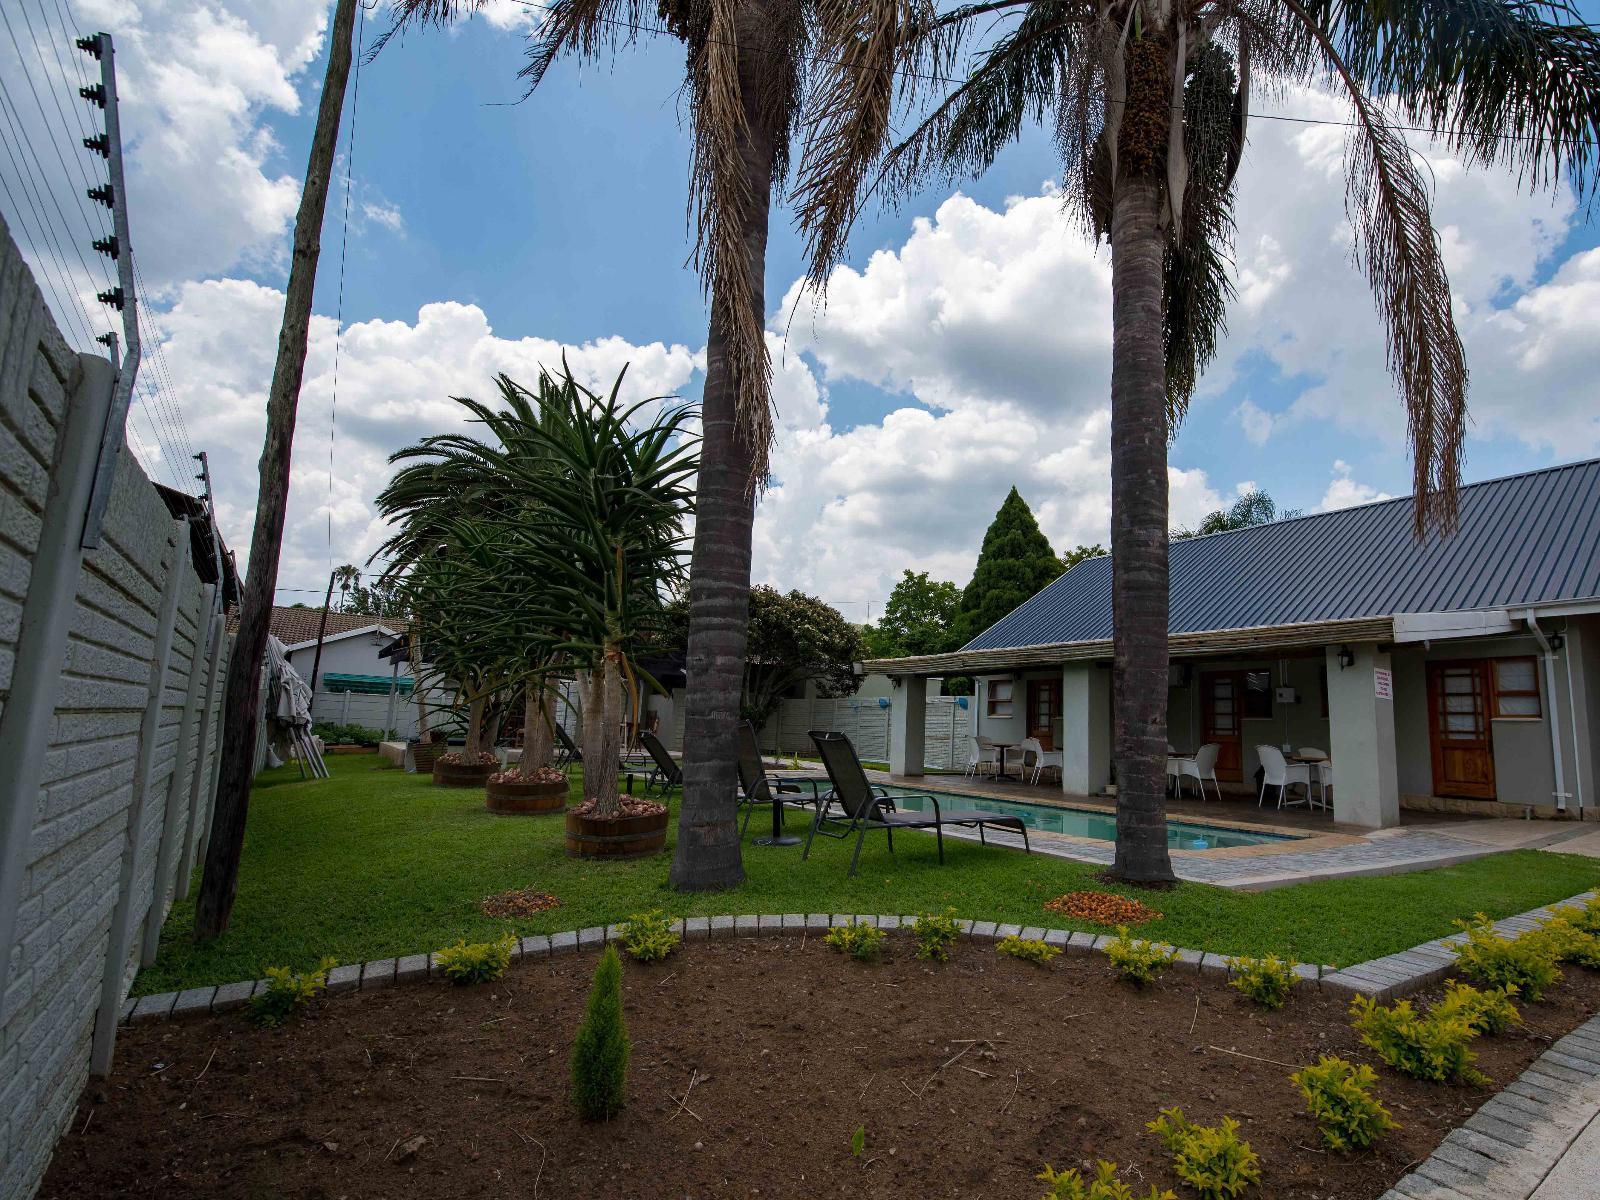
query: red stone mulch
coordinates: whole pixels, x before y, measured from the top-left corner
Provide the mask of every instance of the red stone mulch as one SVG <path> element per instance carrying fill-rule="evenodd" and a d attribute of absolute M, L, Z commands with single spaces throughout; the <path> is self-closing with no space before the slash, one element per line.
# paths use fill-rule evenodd
<path fill-rule="evenodd" d="M 1373 1063 L 1348 1024 L 1344 998 L 1302 986 L 1279 1013 L 1262 1010 L 1214 976 L 1173 972 L 1142 992 L 1115 980 L 1104 957 L 1065 955 L 1043 968 L 1001 957 L 985 942 L 962 942 L 945 966 L 915 960 L 909 938 L 891 937 L 886 962 L 866 966 L 830 951 L 815 937 L 782 936 L 688 944 L 662 964 L 624 967 L 625 1004 L 633 1043 L 626 1111 L 606 1125 L 579 1122 L 568 1100 L 568 1057 L 596 958 L 592 951 L 515 964 L 502 981 L 470 988 L 420 983 L 321 1000 L 301 1019 L 280 1030 L 255 1030 L 238 1013 L 128 1027 L 120 1033 L 116 1074 L 85 1097 L 58 1149 L 40 1197 L 312 1198 L 647 1197 L 1037 1197 L 1037 1170 L 1114 1159 L 1142 1195 L 1152 1183 L 1187 1196 L 1145 1123 L 1175 1103 L 1197 1122 L 1235 1116 L 1263 1162 L 1261 1197 L 1273 1200 L 1372 1200 L 1485 1101 L 1493 1088 L 1419 1084 L 1380 1066 L 1379 1093 L 1404 1127 L 1368 1153 L 1325 1152 L 1287 1074 L 1325 1052 Z M 1560 1035 L 1600 1008 L 1600 974 L 1571 970 L 1543 1003 L 1525 1006 L 1526 1029 L 1478 1041 L 1479 1066 L 1503 1086 Z M 851 1134 L 865 1126 L 866 1153 L 852 1157 Z"/>
<path fill-rule="evenodd" d="M 1076 891 L 1045 902 L 1044 908 L 1049 911 L 1110 926 L 1133 925 L 1161 919 L 1163 914 L 1140 901 L 1109 893 L 1090 891 Z"/>

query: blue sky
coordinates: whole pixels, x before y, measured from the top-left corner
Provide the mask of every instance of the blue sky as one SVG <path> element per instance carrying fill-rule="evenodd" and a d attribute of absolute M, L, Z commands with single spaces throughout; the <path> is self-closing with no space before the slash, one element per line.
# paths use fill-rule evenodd
<path fill-rule="evenodd" d="M 682 47 L 645 37 L 600 68 L 562 61 L 527 101 L 519 79 L 528 10 L 498 0 L 489 13 L 448 32 L 415 32 L 360 69 L 335 434 L 330 437 L 344 178 L 330 196 L 281 581 L 287 589 L 320 587 L 329 562 L 362 557 L 382 536 L 371 507 L 389 449 L 454 422 L 450 392 L 483 392 L 494 370 L 528 373 L 566 347 L 596 380 L 631 360 L 640 387 L 698 396 L 706 316 L 698 279 L 686 262 L 686 132 L 678 105 Z M 1106 539 L 1107 256 L 1070 231 L 1048 184 L 1059 168 L 1048 136 L 1032 130 L 981 179 L 925 193 L 898 212 L 867 212 L 824 311 L 803 300 L 789 326 L 784 301 L 803 268 L 788 209 L 774 208 L 766 281 L 781 428 L 773 486 L 758 516 L 756 575 L 813 591 L 862 618 L 907 566 L 965 583 L 985 524 L 1015 482 L 1058 547 Z M 314 0 L 72 0 L 79 20 L 113 30 L 127 81 L 135 234 L 189 440 L 211 450 L 230 539 L 243 556 L 289 236 L 325 62 L 328 6 Z M 1189 521 L 1254 482 L 1287 506 L 1314 509 L 1410 491 L 1403 422 L 1384 369 L 1382 331 L 1348 250 L 1338 128 L 1256 121 L 1241 181 L 1238 290 L 1227 341 L 1172 449 L 1174 522 Z M 1466 474 L 1473 480 L 1600 453 L 1591 382 L 1600 363 L 1600 237 L 1567 195 L 1530 197 L 1501 172 L 1465 171 L 1445 153 L 1417 142 L 1436 179 L 1436 205 L 1474 379 Z M 1264 111 L 1339 120 L 1338 101 L 1293 88 Z M 175 461 L 156 429 L 139 449 L 158 474 Z M 387 21 L 381 8 L 365 25 L 369 41 Z M 349 148 L 352 114 L 347 104 L 340 151 Z"/>

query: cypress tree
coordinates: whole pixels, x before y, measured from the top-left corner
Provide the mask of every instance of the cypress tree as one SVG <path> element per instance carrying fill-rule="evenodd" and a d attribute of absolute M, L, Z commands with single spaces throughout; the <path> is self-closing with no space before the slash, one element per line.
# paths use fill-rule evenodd
<path fill-rule="evenodd" d="M 956 631 L 961 645 L 970 641 L 1057 578 L 1064 570 L 1028 505 L 1013 485 L 986 532 L 971 582 L 964 589 L 956 621 Z"/>
<path fill-rule="evenodd" d="M 630 1046 L 624 1016 L 621 983 L 621 964 L 614 945 L 607 944 L 594 974 L 584 1019 L 574 1045 L 571 1063 L 572 1095 L 580 1116 L 587 1120 L 606 1120 L 622 1110 Z"/>

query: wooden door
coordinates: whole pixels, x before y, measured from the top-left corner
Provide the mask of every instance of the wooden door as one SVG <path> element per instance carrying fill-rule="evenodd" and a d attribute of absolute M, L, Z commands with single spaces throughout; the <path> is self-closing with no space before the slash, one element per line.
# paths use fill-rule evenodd
<path fill-rule="evenodd" d="M 1489 714 L 1489 665 L 1483 659 L 1428 663 L 1428 689 L 1433 786 L 1435 796 L 1494 799 L 1496 794 Z"/>
<path fill-rule="evenodd" d="M 1027 722 L 1028 736 L 1038 738 L 1044 750 L 1054 750 L 1053 741 L 1054 724 L 1060 718 L 1061 684 L 1060 679 L 1034 679 L 1028 681 L 1027 696 Z"/>
<path fill-rule="evenodd" d="M 1202 743 L 1215 743 L 1220 747 L 1214 772 L 1219 780 L 1242 781 L 1242 721 L 1244 709 L 1244 672 L 1204 672 L 1200 677 L 1202 704 Z"/>

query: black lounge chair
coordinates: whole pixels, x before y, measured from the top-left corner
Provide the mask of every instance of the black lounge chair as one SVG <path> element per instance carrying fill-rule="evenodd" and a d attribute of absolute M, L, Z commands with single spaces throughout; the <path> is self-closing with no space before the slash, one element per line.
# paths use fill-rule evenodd
<path fill-rule="evenodd" d="M 646 779 L 643 794 L 648 796 L 655 792 L 666 798 L 674 787 L 681 787 L 682 781 L 681 767 L 655 734 L 646 730 L 639 733 L 640 741 L 654 764 Z"/>
<path fill-rule="evenodd" d="M 741 839 L 745 833 L 752 814 L 757 808 L 773 805 L 775 796 L 780 797 L 785 794 L 802 794 L 802 789 L 795 784 L 781 782 L 767 773 L 760 752 L 755 727 L 748 721 L 741 724 L 739 734 L 738 770 L 741 793 L 738 805 L 745 810 L 740 829 Z"/>
<path fill-rule="evenodd" d="M 582 763 L 582 753 L 565 729 L 557 722 L 554 727 L 557 743 L 555 766 L 564 770 L 574 762 Z"/>
<path fill-rule="evenodd" d="M 808 858 L 812 840 L 818 834 L 842 839 L 856 833 L 856 844 L 848 876 L 855 874 L 865 836 L 869 829 L 884 829 L 893 853 L 892 832 L 894 828 L 934 829 L 940 864 L 944 861 L 942 830 L 945 825 L 976 826 L 985 845 L 984 829 L 990 825 L 1021 833 L 1026 851 L 1031 853 L 1026 826 L 1021 818 L 973 810 L 942 811 L 937 797 L 930 793 L 902 793 L 902 798 L 918 797 L 931 805 L 932 812 L 897 812 L 868 780 L 854 747 L 845 733 L 810 731 L 833 788 L 828 797 L 819 805 L 801 858 Z M 833 815 L 832 804 L 842 809 L 842 815 Z M 841 827 L 833 833 L 823 826 Z"/>

